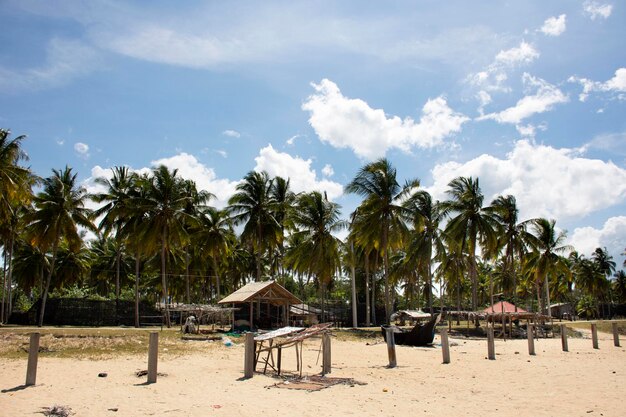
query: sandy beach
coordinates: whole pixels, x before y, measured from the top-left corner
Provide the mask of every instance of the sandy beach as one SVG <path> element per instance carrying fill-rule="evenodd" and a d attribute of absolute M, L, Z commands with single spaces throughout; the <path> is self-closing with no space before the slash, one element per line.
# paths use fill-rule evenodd
<path fill-rule="evenodd" d="M 439 337 L 435 338 L 435 346 L 427 348 L 397 346 L 397 368 L 388 368 L 387 346 L 381 340 L 332 340 L 332 378 L 349 378 L 349 382 L 314 391 L 290 389 L 289 384 L 276 387 L 284 380 L 273 375 L 255 374 L 252 379 L 243 379 L 244 343 L 228 347 L 220 342 L 189 342 L 195 344 L 202 343 L 200 351 L 171 357 L 163 351 L 158 364 L 159 377 L 155 384 L 146 385 L 146 377 L 136 377 L 135 372 L 147 369 L 147 354 L 116 357 L 100 360 L 78 360 L 40 356 L 36 386 L 24 387 L 26 361 L 22 359 L 0 359 L 0 416 L 33 416 L 56 404 L 70 407 L 75 416 L 256 416 L 260 415 L 293 416 L 329 416 L 333 415 L 386 416 L 432 415 L 453 416 L 626 416 L 626 405 L 623 400 L 626 383 L 626 348 L 613 346 L 612 334 L 599 333 L 599 349 L 593 349 L 590 338 L 569 338 L 569 352 L 562 352 L 560 338 L 535 340 L 536 356 L 529 356 L 527 340 L 496 340 L 496 360 L 487 360 L 487 341 L 451 337 L 451 363 L 443 365 Z M 303 356 L 303 376 L 318 375 L 321 369 L 320 339 L 305 341 Z M 294 348 L 283 351 L 283 376 L 297 374 Z"/>

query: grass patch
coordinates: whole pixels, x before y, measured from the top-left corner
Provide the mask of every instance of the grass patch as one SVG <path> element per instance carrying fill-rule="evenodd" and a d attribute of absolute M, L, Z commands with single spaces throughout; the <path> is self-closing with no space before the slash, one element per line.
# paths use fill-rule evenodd
<path fill-rule="evenodd" d="M 618 322 L 618 333 L 622 336 L 626 335 L 626 320 L 619 320 L 609 321 L 599 320 L 594 322 L 596 323 L 598 332 L 610 333 L 611 334 L 613 333 L 612 326 L 612 322 Z M 569 322 L 565 323 L 568 327 L 579 330 L 591 331 L 590 321 L 585 321 L 583 322 Z"/>
<path fill-rule="evenodd" d="M 27 359 L 31 332 L 40 332 L 40 357 L 47 357 L 102 360 L 122 356 L 147 356 L 150 332 L 159 331 L 159 355 L 168 357 L 203 352 L 213 349 L 224 348 L 220 341 L 194 340 L 182 340 L 180 331 L 176 328 L 166 329 L 162 331 L 155 329 L 97 328 L 5 328 L 0 330 L 0 358 L 21 359 Z M 230 338 L 236 343 L 238 338 Z"/>

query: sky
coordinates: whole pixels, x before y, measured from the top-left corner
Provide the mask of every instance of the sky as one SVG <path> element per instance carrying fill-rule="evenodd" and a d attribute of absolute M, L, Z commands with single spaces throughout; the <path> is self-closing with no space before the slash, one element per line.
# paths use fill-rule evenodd
<path fill-rule="evenodd" d="M 94 178 L 109 175 L 112 166 L 125 166 L 144 172 L 163 163 L 217 196 L 213 204 L 222 208 L 245 174 L 254 169 L 290 178 L 293 191 L 326 191 L 329 198 L 341 205 L 345 219 L 361 201 L 358 196 L 345 194 L 342 190 L 364 164 L 386 156 L 397 169 L 400 181 L 417 178 L 435 199 L 446 200 L 447 184 L 457 176 L 478 177 L 487 205 L 498 195 L 515 195 L 522 220 L 538 217 L 552 218 L 579 252 L 589 257 L 596 247 L 606 247 L 621 268 L 626 239 L 626 4 L 614 0 L 440 1 L 232 1 L 58 1 L 4 0 L 0 2 L 0 127 L 28 136 L 22 145 L 30 158 L 27 164 L 41 177 L 70 165 L 88 190 L 95 191 Z"/>

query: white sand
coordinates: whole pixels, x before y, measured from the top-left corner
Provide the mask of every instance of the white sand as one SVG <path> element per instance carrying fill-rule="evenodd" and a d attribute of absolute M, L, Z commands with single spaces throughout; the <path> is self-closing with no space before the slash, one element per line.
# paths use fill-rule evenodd
<path fill-rule="evenodd" d="M 206 353 L 174 358 L 160 358 L 158 371 L 167 375 L 160 376 L 155 384 L 145 385 L 146 377 L 138 378 L 133 373 L 147 367 L 147 357 L 121 357 L 113 360 L 91 361 L 40 357 L 36 386 L 24 388 L 26 360 L 0 360 L 0 416 L 31 416 L 55 404 L 69 406 L 77 416 L 258 416 L 263 415 L 286 416 L 405 416 L 426 415 L 453 416 L 626 416 L 626 353 L 624 347 L 614 347 L 611 335 L 600 333 L 600 349 L 593 349 L 591 339 L 569 339 L 569 352 L 562 352 L 560 338 L 535 340 L 536 356 L 528 356 L 527 340 L 496 340 L 496 360 L 487 360 L 487 343 L 480 340 L 451 339 L 451 364 L 443 365 L 440 347 L 426 348 L 397 347 L 397 367 L 389 370 L 386 344 L 367 345 L 365 341 L 332 341 L 332 377 L 352 378 L 367 385 L 338 385 L 314 392 L 268 388 L 281 380 L 257 373 L 252 379 L 243 380 L 244 346 L 226 347 L 219 343 L 206 342 Z M 311 340 L 304 344 L 304 374 L 312 375 L 321 371 L 321 358 L 316 366 L 320 340 Z M 295 372 L 295 349 L 283 351 L 283 370 Z M 102 372 L 109 374 L 105 379 L 97 376 Z"/>

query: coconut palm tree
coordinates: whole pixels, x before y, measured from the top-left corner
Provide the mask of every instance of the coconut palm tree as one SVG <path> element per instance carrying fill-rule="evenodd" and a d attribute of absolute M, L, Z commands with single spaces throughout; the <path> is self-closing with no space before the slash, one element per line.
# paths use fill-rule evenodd
<path fill-rule="evenodd" d="M 286 232 L 293 229 L 290 214 L 294 207 L 296 195 L 291 189 L 290 184 L 290 180 L 277 176 L 273 180 L 270 192 L 271 197 L 273 201 L 272 211 L 275 219 L 280 226 L 279 240 L 277 245 L 276 256 L 273 256 L 272 269 L 272 275 L 278 273 L 281 277 L 284 273 L 282 263 L 282 259 L 284 255 L 284 240 Z"/>
<path fill-rule="evenodd" d="M 292 248 L 287 258 L 289 263 L 293 269 L 299 272 L 315 276 L 320 286 L 322 305 L 324 305 L 327 290 L 335 274 L 340 271 L 341 265 L 340 250 L 342 243 L 334 234 L 347 227 L 347 223 L 339 219 L 340 211 L 340 205 L 329 201 L 318 191 L 299 195 L 297 199 L 296 208 L 292 214 L 292 220 L 297 229 L 294 233 L 297 237 L 298 245 Z"/>
<path fill-rule="evenodd" d="M 281 226 L 274 216 L 273 210 L 275 201 L 272 197 L 273 182 L 266 172 L 257 172 L 253 171 L 248 173 L 236 188 L 237 192 L 228 200 L 228 209 L 234 225 L 244 225 L 241 235 L 241 240 L 250 244 L 254 253 L 256 261 L 256 281 L 261 281 L 262 271 L 262 257 L 267 249 L 281 240 Z"/>
<path fill-rule="evenodd" d="M 450 182 L 448 193 L 450 200 L 441 202 L 443 213 L 455 216 L 450 219 L 446 227 L 446 233 L 454 240 L 461 244 L 461 250 L 467 253 L 469 257 L 468 271 L 472 287 L 472 309 L 476 311 L 478 301 L 477 250 L 479 245 L 483 248 L 483 252 L 493 251 L 497 241 L 497 224 L 490 210 L 482 205 L 484 197 L 479 185 L 479 180 L 468 177 L 458 177 Z"/>
<path fill-rule="evenodd" d="M 92 222 L 92 211 L 84 207 L 87 199 L 87 194 L 85 188 L 77 186 L 76 181 L 77 174 L 72 173 L 72 169 L 67 167 L 62 170 L 53 170 L 53 175 L 43 180 L 43 190 L 34 197 L 35 210 L 29 217 L 28 228 L 31 244 L 40 247 L 44 251 L 51 250 L 51 257 L 50 267 L 43 290 L 41 309 L 38 324 L 40 328 L 43 323 L 46 302 L 55 265 L 58 249 L 63 239 L 71 250 L 78 249 L 82 245 L 82 240 L 78 230 L 78 225 L 95 232 L 96 228 Z"/>
<path fill-rule="evenodd" d="M 620 302 L 626 302 L 626 273 L 623 269 L 614 273 L 614 279 L 612 283 L 613 290 L 615 294 Z"/>
<path fill-rule="evenodd" d="M 557 280 L 561 277 L 568 280 L 572 278 L 571 271 L 568 266 L 567 260 L 561 255 L 574 249 L 569 245 L 562 244 L 566 238 L 566 232 L 555 229 L 555 220 L 548 220 L 544 218 L 533 219 L 531 223 L 534 233 L 530 240 L 533 250 L 528 256 L 525 266 L 526 270 L 531 274 L 536 287 L 538 304 L 542 305 L 542 298 L 540 292 L 540 288 L 543 282 L 546 293 L 545 304 L 542 310 L 550 316 L 550 279 Z"/>
<path fill-rule="evenodd" d="M 433 314 L 432 290 L 433 286 L 432 271 L 432 264 L 434 259 L 433 252 L 435 248 L 435 254 L 441 254 L 445 252 L 444 243 L 439 225 L 443 218 L 443 214 L 439 202 L 433 202 L 431 195 L 427 191 L 421 190 L 415 193 L 405 202 L 404 206 L 408 209 L 412 219 L 413 229 L 410 235 L 410 242 L 407 248 L 407 257 L 413 260 L 416 265 L 422 265 L 425 272 L 425 284 L 428 307 L 431 314 Z"/>
<path fill-rule="evenodd" d="M 355 177 L 345 188 L 346 193 L 352 193 L 362 196 L 364 200 L 359 207 L 359 220 L 354 224 L 372 232 L 361 234 L 380 243 L 379 249 L 383 257 L 385 296 L 385 306 L 386 322 L 389 322 L 392 308 L 391 301 L 391 291 L 389 277 L 389 253 L 392 249 L 401 247 L 406 228 L 407 211 L 402 205 L 403 201 L 415 188 L 419 187 L 419 179 L 408 180 L 402 187 L 397 181 L 397 171 L 387 159 L 383 158 L 367 164 L 360 169 Z"/>
<path fill-rule="evenodd" d="M 145 221 L 139 226 L 139 233 L 145 245 L 149 248 L 158 249 L 160 253 L 162 295 L 165 306 L 166 323 L 170 328 L 168 281 L 167 257 L 173 250 L 184 247 L 190 237 L 185 226 L 193 220 L 186 210 L 191 198 L 185 190 L 184 180 L 178 176 L 178 169 L 171 171 L 165 166 L 160 166 L 153 170 L 152 175 L 143 185 L 146 189 L 142 200 L 137 203 L 136 208 L 146 213 Z"/>

